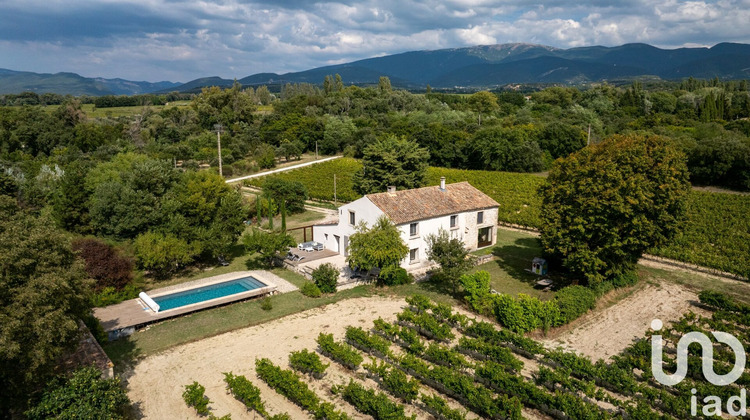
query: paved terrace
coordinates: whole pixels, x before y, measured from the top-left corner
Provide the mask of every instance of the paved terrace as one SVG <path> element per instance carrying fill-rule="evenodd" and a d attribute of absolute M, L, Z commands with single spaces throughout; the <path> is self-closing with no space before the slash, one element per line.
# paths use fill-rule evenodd
<path fill-rule="evenodd" d="M 161 312 L 155 312 L 146 306 L 140 298 L 133 299 L 117 304 L 94 309 L 94 315 L 99 319 L 104 330 L 109 333 L 111 338 L 119 337 L 121 330 L 126 335 L 130 333 L 136 328 L 159 321 L 197 311 L 275 292 L 284 293 L 297 290 L 296 286 L 276 275 L 266 271 L 253 270 L 229 273 L 188 282 L 168 287 L 148 291 L 147 294 L 152 297 L 191 289 L 244 277 L 251 276 L 266 284 L 268 286 L 253 290 Z"/>

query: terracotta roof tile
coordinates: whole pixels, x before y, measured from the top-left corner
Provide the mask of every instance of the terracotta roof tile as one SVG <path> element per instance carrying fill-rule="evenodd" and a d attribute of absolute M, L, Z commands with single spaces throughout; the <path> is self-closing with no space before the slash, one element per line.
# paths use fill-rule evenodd
<path fill-rule="evenodd" d="M 385 213 L 394 224 L 399 225 L 410 222 L 469 211 L 485 209 L 500 206 L 497 202 L 471 185 L 467 182 L 447 184 L 445 191 L 441 191 L 439 186 L 433 186 L 407 190 L 402 190 L 391 193 L 386 192 L 382 193 L 370 194 L 366 196 L 369 200 Z"/>

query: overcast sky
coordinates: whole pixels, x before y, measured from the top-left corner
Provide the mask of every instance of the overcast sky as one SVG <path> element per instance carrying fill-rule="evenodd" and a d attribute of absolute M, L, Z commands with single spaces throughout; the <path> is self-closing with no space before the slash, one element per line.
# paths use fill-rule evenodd
<path fill-rule="evenodd" d="M 711 46 L 723 41 L 750 43 L 750 0 L 688 1 L 664 0 L 593 0 L 536 2 L 517 0 L 494 1 L 472 0 L 428 1 L 394 0 L 358 0 L 335 2 L 315 2 L 299 0 L 261 1 L 226 0 L 0 0 L 0 68 L 41 72 L 71 71 L 86 76 L 155 81 L 166 80 L 182 82 L 205 76 L 240 78 L 259 72 L 283 73 L 405 51 L 515 42 L 540 44 L 563 48 L 593 45 L 612 46 L 635 42 L 642 42 L 665 48 L 688 46 Z"/>

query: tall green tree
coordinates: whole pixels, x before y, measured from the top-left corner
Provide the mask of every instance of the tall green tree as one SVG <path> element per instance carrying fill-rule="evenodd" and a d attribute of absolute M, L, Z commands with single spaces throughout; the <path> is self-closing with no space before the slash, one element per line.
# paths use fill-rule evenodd
<path fill-rule="evenodd" d="M 87 278 L 82 265 L 70 247 L 69 239 L 57 228 L 51 219 L 30 214 L 20 210 L 13 199 L 0 195 L 0 386 L 3 396 L 0 400 L 0 413 L 6 413 L 10 410 L 22 408 L 29 396 L 49 379 L 59 358 L 77 345 L 79 335 L 78 321 L 91 312 L 89 299 L 91 283 Z"/>
<path fill-rule="evenodd" d="M 468 101 L 472 109 L 477 113 L 478 119 L 478 125 L 481 125 L 482 114 L 486 115 L 498 109 L 497 97 L 493 94 L 487 91 L 481 91 L 473 94 L 469 97 Z"/>
<path fill-rule="evenodd" d="M 428 247 L 427 256 L 429 260 L 440 264 L 440 271 L 436 278 L 438 278 L 452 287 L 454 292 L 456 292 L 460 283 L 461 276 L 465 274 L 475 264 L 475 260 L 466 248 L 464 243 L 459 238 L 451 238 L 446 230 L 441 228 L 437 234 L 429 234 L 426 239 Z"/>
<path fill-rule="evenodd" d="M 685 157 L 668 139 L 656 136 L 635 136 L 614 136 L 597 145 L 588 147 L 568 157 L 557 160 L 551 170 L 546 183 L 541 189 L 543 203 L 542 210 L 541 239 L 546 250 L 560 258 L 563 264 L 575 275 L 583 276 L 591 285 L 606 280 L 632 269 L 643 253 L 650 248 L 666 244 L 681 229 L 686 207 L 686 200 L 690 187 Z"/>
<path fill-rule="evenodd" d="M 243 235 L 241 241 L 247 251 L 253 253 L 259 253 L 263 261 L 269 266 L 273 266 L 280 259 L 280 253 L 283 253 L 291 247 L 296 245 L 294 238 L 284 232 L 278 233 L 272 232 L 268 232 L 258 229 L 254 229 Z"/>
<path fill-rule="evenodd" d="M 357 232 L 350 237 L 349 244 L 349 253 L 347 260 L 350 266 L 365 270 L 370 270 L 374 268 L 398 267 L 409 251 L 408 247 L 401 238 L 401 233 L 387 217 L 381 216 L 370 229 L 363 223 L 357 226 Z"/>
<path fill-rule="evenodd" d="M 387 186 L 395 186 L 399 189 L 409 189 L 423 186 L 429 159 L 429 152 L 406 138 L 389 135 L 366 147 L 362 158 L 363 170 L 353 175 L 354 190 L 361 194 L 377 193 L 386 191 Z"/>
<path fill-rule="evenodd" d="M 89 200 L 91 192 L 87 187 L 85 182 L 88 169 L 86 165 L 81 162 L 77 161 L 67 167 L 58 184 L 57 190 L 53 198 L 52 214 L 60 226 L 67 230 L 85 233 L 89 230 Z"/>
<path fill-rule="evenodd" d="M 304 211 L 304 203 L 308 195 L 306 187 L 300 181 L 292 181 L 277 177 L 268 177 L 263 186 L 263 194 L 272 198 L 277 204 L 285 203 L 287 210 L 291 213 L 298 213 Z"/>

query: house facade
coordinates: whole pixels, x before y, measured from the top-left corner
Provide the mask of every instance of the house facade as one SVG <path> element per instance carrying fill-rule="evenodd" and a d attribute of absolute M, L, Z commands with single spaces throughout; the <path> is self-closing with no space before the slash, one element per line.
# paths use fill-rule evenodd
<path fill-rule="evenodd" d="M 400 266 L 409 270 L 416 269 L 429 264 L 427 257 L 427 237 L 432 234 L 437 234 L 442 227 L 451 237 L 460 239 L 470 251 L 495 245 L 497 232 L 496 225 L 499 204 L 488 196 L 466 182 L 447 184 L 442 177 L 440 185 L 408 190 L 397 191 L 390 186 L 387 192 L 368 195 L 338 208 L 339 218 L 338 223 L 326 225 L 314 225 L 313 230 L 313 240 L 324 244 L 324 247 L 343 255 L 347 255 L 350 236 L 354 234 L 359 223 L 364 222 L 369 226 L 373 226 L 379 217 L 385 215 L 394 223 L 401 233 L 401 238 L 410 250 Z"/>

